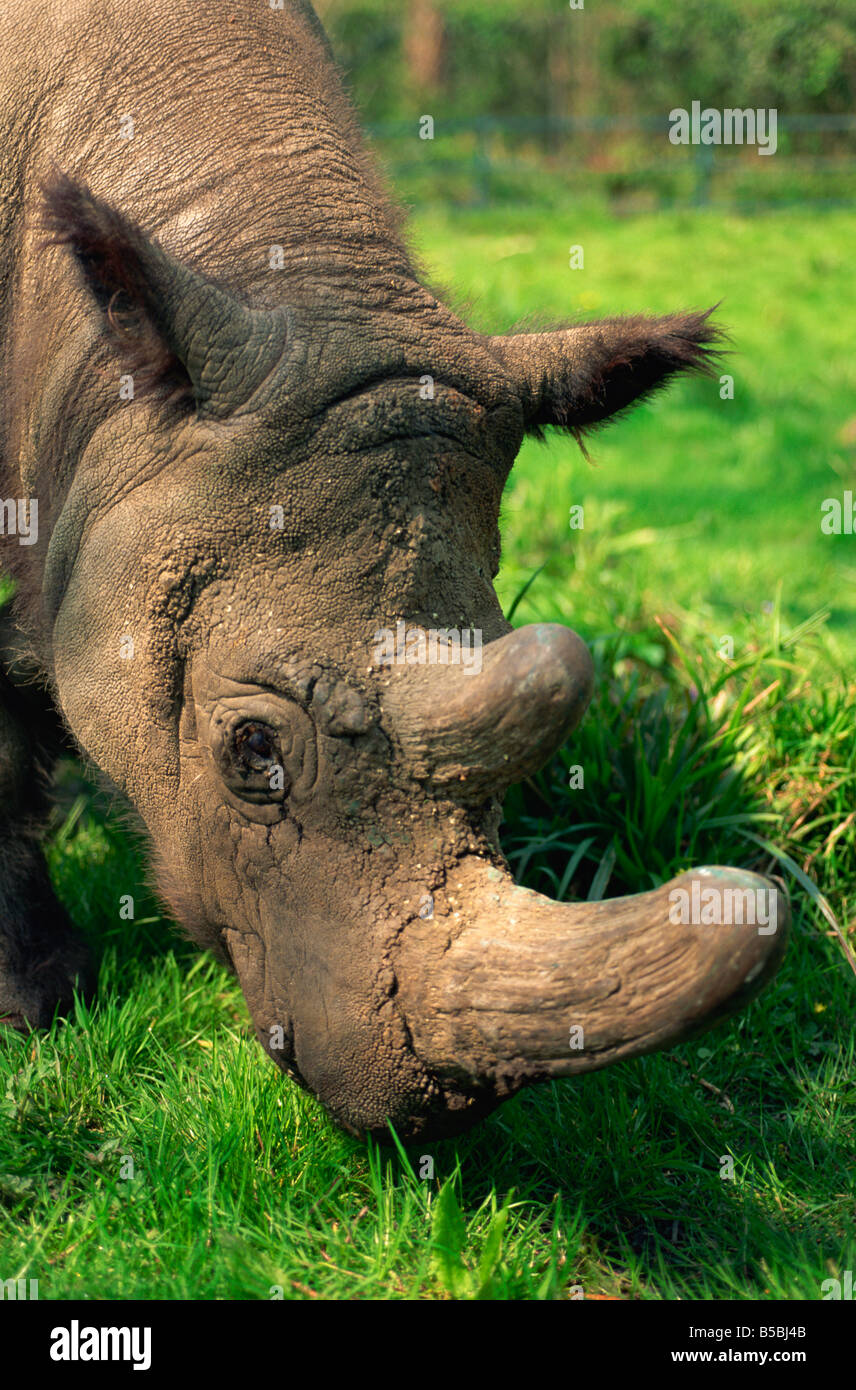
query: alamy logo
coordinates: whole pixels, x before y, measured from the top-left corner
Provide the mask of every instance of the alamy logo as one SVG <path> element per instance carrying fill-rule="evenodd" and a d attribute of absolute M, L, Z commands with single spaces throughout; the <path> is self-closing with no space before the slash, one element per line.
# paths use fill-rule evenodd
<path fill-rule="evenodd" d="M 721 111 L 713 108 L 702 109 L 700 101 L 693 101 L 689 112 L 684 108 L 675 108 L 669 112 L 669 141 L 674 144 L 713 145 L 757 145 L 758 155 L 774 155 L 777 148 L 777 109 L 726 108 Z"/>
<path fill-rule="evenodd" d="M 775 934 L 777 927 L 777 894 L 774 889 L 728 888 L 721 889 L 703 885 L 699 879 L 693 879 L 690 891 L 683 888 L 672 889 L 669 894 L 669 922 L 674 925 L 744 925 L 757 926 L 758 935 Z"/>
<path fill-rule="evenodd" d="M 854 1297 L 854 1279 L 852 1270 L 846 1270 L 843 1274 L 843 1290 L 842 1281 L 836 1278 L 831 1278 L 823 1281 L 821 1288 L 823 1301 L 834 1300 L 847 1300 L 852 1301 Z"/>
<path fill-rule="evenodd" d="M 5 536 L 17 536 L 20 545 L 32 545 L 38 540 L 38 499 L 10 499 L 0 500 L 0 514 L 2 514 L 2 531 Z"/>
<path fill-rule="evenodd" d="M 11 1278 L 4 1281 L 0 1279 L 0 1300 L 23 1301 L 29 1300 L 38 1301 L 38 1280 L 21 1278 L 15 1279 Z M 27 1287 L 29 1282 L 29 1291 Z"/>
<path fill-rule="evenodd" d="M 831 498 L 824 499 L 821 505 L 823 515 L 820 525 L 822 534 L 849 535 L 856 535 L 856 503 L 853 490 L 844 490 L 842 500 Z"/>
<path fill-rule="evenodd" d="M 151 1327 L 103 1327 L 85 1326 L 81 1328 L 78 1320 L 72 1319 L 69 1327 L 56 1327 L 52 1329 L 50 1355 L 54 1361 L 120 1361 L 133 1362 L 133 1370 L 148 1370 L 151 1366 Z"/>
<path fill-rule="evenodd" d="M 400 664 L 461 665 L 465 674 L 479 673 L 482 668 L 482 632 L 478 629 L 425 629 L 417 627 L 408 628 L 403 620 L 399 620 L 394 631 L 389 628 L 379 629 L 374 636 L 374 659 L 380 666 Z"/>

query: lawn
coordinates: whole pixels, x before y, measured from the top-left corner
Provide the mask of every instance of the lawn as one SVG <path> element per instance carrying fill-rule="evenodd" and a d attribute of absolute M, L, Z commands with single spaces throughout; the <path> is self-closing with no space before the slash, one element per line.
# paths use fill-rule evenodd
<path fill-rule="evenodd" d="M 554 319 L 715 303 L 732 336 L 734 400 L 721 400 L 719 381 L 686 382 L 593 440 L 589 465 L 569 439 L 526 444 L 505 495 L 500 596 L 515 622 L 558 619 L 577 627 L 594 649 L 598 692 L 579 734 L 540 776 L 509 794 L 504 846 L 521 881 L 565 899 L 643 890 L 690 864 L 730 861 L 781 875 L 793 897 L 793 943 L 777 983 L 740 1018 L 681 1048 L 520 1095 L 464 1139 L 404 1150 L 362 1144 L 336 1131 L 313 1100 L 279 1078 L 254 1041 L 235 981 L 172 935 L 140 885 L 135 925 L 116 920 L 115 882 L 143 884 L 140 855 L 72 764 L 63 767 L 49 859 L 59 893 L 103 957 L 98 1001 L 46 1036 L 8 1038 L 0 1056 L 0 1276 L 38 1278 L 40 1298 L 461 1298 L 819 1299 L 822 1281 L 856 1267 L 856 1078 L 854 1072 L 856 905 L 856 688 L 848 665 L 856 647 L 856 537 L 820 533 L 821 501 L 856 486 L 856 368 L 850 348 L 856 291 L 844 260 L 856 230 L 853 214 L 793 210 L 747 220 L 711 212 L 666 212 L 621 220 L 553 198 L 550 205 L 419 211 L 413 237 L 431 273 L 483 328 L 501 332 L 529 314 Z M 568 269 L 568 247 L 584 246 L 585 270 Z M 585 768 L 585 788 L 569 789 L 569 766 Z M 583 529 L 569 528 L 570 506 L 584 506 Z"/>

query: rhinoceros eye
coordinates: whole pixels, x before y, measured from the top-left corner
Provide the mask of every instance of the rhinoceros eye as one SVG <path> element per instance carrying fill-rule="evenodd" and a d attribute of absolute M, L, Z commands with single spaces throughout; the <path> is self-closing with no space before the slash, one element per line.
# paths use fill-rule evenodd
<path fill-rule="evenodd" d="M 237 730 L 235 736 L 235 751 L 239 763 L 250 772 L 264 772 L 280 762 L 279 746 L 276 733 L 270 727 L 260 723 L 251 722 L 241 725 Z"/>
<path fill-rule="evenodd" d="M 246 805 L 260 807 L 271 825 L 278 813 L 284 815 L 289 808 L 306 800 L 315 785 L 318 769 L 315 725 L 306 712 L 294 701 L 260 691 L 256 694 L 229 697 L 218 702 L 208 712 L 202 707 L 201 732 L 231 805 L 235 805 L 234 797 Z"/>

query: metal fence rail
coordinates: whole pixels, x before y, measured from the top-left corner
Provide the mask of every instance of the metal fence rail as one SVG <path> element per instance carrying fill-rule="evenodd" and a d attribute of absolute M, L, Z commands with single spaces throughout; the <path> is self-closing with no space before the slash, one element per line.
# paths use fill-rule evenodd
<path fill-rule="evenodd" d="M 837 177 L 845 188 L 833 197 L 804 195 L 775 199 L 778 205 L 785 201 L 825 205 L 850 205 L 856 202 L 856 115 L 780 115 L 777 120 L 778 149 L 774 155 L 750 163 L 746 145 L 673 145 L 668 141 L 669 116 L 537 117 L 508 117 L 489 114 L 470 118 L 436 116 L 433 139 L 419 139 L 419 116 L 412 121 L 396 120 L 373 123 L 367 127 L 398 174 L 455 172 L 470 176 L 477 202 L 491 202 L 495 177 L 501 174 L 536 174 L 548 167 L 587 172 L 609 184 L 630 180 L 639 184 L 690 177 L 690 191 L 683 201 L 696 207 L 714 204 L 712 192 L 715 182 L 759 174 L 756 201 L 763 206 L 770 186 L 781 173 L 804 179 Z M 614 137 L 637 136 L 632 161 Z M 594 168 L 605 153 L 611 158 L 608 170 Z M 675 204 L 675 197 L 662 193 L 661 201 Z M 752 199 L 738 198 L 737 206 L 752 205 Z M 468 148 L 465 136 L 473 137 Z"/>

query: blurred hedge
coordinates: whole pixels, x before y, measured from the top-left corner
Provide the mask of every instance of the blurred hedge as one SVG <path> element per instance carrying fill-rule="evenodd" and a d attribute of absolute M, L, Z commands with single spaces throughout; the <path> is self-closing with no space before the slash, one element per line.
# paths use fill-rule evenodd
<path fill-rule="evenodd" d="M 832 114 L 856 112 L 856 0 L 633 0 L 589 2 L 589 9 L 573 10 L 559 0 L 363 0 L 315 0 L 365 120 L 411 119 L 416 111 L 462 118 L 490 113 L 512 117 L 655 115 L 697 99 L 714 106 L 776 107 L 780 113 Z"/>

